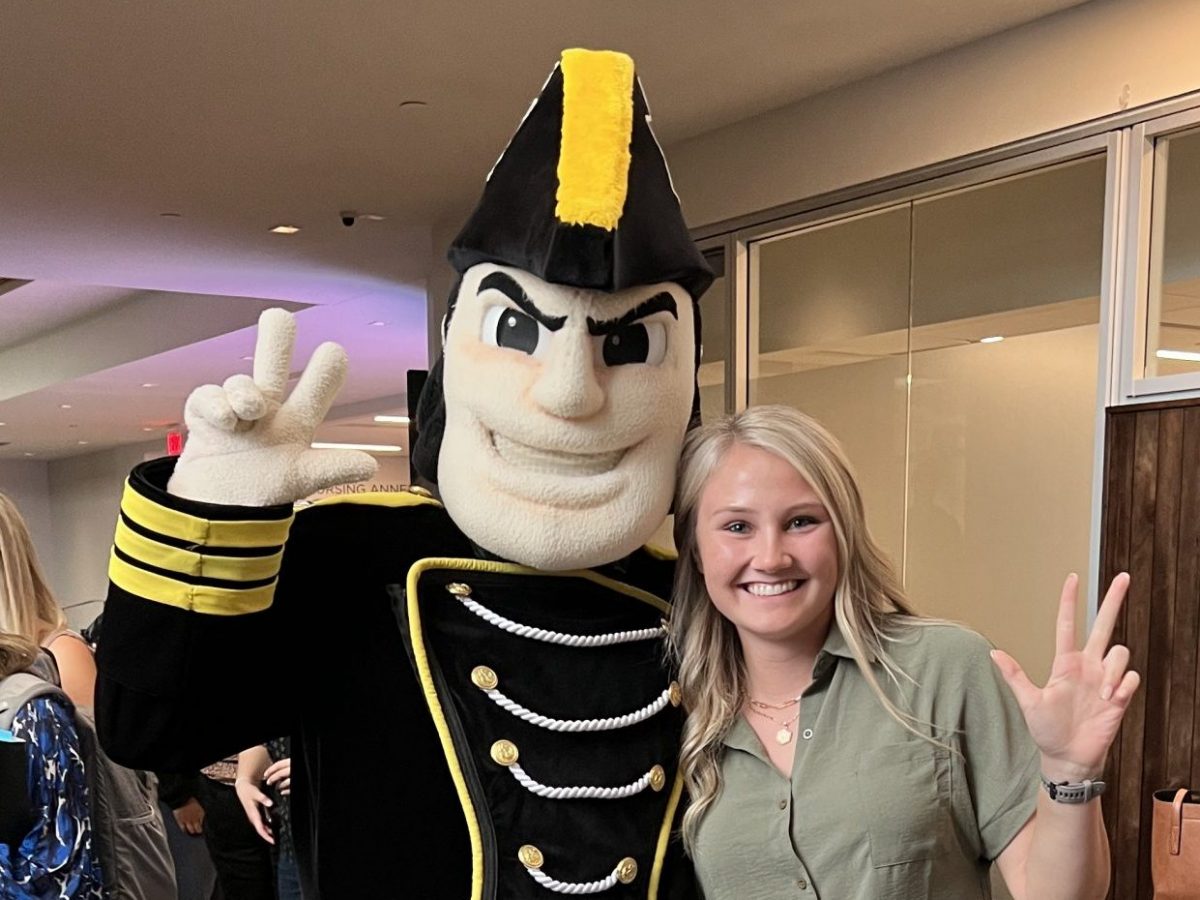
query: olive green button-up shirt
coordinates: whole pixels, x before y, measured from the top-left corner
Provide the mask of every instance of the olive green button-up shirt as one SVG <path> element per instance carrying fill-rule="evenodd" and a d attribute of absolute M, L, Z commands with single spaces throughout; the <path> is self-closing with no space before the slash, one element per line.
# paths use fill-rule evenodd
<path fill-rule="evenodd" d="M 917 683 L 894 684 L 877 664 L 873 669 L 891 700 L 928 726 L 916 725 L 954 750 L 936 746 L 908 732 L 888 714 L 868 687 L 835 623 L 816 662 L 813 682 L 802 696 L 799 719 L 793 728 L 797 749 L 790 778 L 776 770 L 749 724 L 740 717 L 726 737 L 722 763 L 723 791 L 699 825 L 694 860 L 705 900 L 917 900 L 967 900 L 990 897 L 989 865 L 1036 811 L 1040 759 L 1016 702 L 990 658 L 987 640 L 957 625 L 937 624 L 911 627 L 887 647 L 900 668 Z"/>

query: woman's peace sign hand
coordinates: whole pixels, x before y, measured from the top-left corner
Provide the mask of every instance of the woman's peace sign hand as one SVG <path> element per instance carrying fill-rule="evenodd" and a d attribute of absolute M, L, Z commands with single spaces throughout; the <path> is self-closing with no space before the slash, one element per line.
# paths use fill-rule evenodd
<path fill-rule="evenodd" d="M 1123 716 L 1140 682 L 1137 672 L 1127 671 L 1130 655 L 1128 648 L 1119 644 L 1107 650 L 1129 582 L 1129 576 L 1123 572 L 1115 577 L 1099 610 L 1091 632 L 1082 651 L 1076 648 L 1075 623 L 1078 577 L 1073 574 L 1067 577 L 1061 594 L 1056 631 L 1056 653 L 1049 679 L 1042 689 L 1033 684 L 1013 658 L 999 649 L 992 652 L 993 659 L 1016 697 L 1032 737 L 1042 753 L 1044 775 L 1056 781 L 1075 781 L 1098 778 Z"/>
<path fill-rule="evenodd" d="M 233 375 L 221 385 L 209 384 L 193 390 L 184 408 L 189 437 L 168 486 L 169 493 L 186 498 L 228 505 L 262 506 L 291 503 L 329 486 L 368 479 L 376 470 L 376 462 L 364 452 L 341 450 L 315 450 L 310 447 L 315 430 L 325 417 L 345 377 L 347 362 L 344 350 L 335 343 L 323 343 L 314 352 L 291 395 L 285 399 L 295 337 L 294 316 L 281 309 L 267 309 L 260 317 L 252 375 Z"/>

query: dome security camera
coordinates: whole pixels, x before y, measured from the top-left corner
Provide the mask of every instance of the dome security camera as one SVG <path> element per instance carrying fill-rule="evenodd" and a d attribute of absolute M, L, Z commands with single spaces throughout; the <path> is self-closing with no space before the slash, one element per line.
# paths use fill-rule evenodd
<path fill-rule="evenodd" d="M 355 211 L 349 210 L 339 212 L 340 219 L 343 226 L 348 228 L 354 226 L 358 218 L 358 214 Z"/>

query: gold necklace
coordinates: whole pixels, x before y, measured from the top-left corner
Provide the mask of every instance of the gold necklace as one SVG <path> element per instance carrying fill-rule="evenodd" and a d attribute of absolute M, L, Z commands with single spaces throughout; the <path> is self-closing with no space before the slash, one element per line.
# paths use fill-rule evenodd
<path fill-rule="evenodd" d="M 751 704 L 750 711 L 765 718 L 774 723 L 781 726 L 775 735 L 776 742 L 781 745 L 785 745 L 791 742 L 793 735 L 791 727 L 800 717 L 799 709 L 794 716 L 786 721 L 781 721 L 756 708 Z"/>
<path fill-rule="evenodd" d="M 801 695 L 779 703 L 770 703 L 766 701 L 757 700 L 753 698 L 748 698 L 748 703 L 753 707 L 760 710 L 765 709 L 782 710 L 798 703 L 801 699 Z"/>

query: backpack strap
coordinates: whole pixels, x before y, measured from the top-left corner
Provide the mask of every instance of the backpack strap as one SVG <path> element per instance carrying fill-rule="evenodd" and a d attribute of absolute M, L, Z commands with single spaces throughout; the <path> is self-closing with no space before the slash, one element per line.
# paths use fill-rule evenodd
<path fill-rule="evenodd" d="M 0 730 L 11 731 L 14 718 L 21 708 L 31 701 L 43 696 L 55 696 L 66 701 L 66 695 L 59 687 L 29 672 L 17 672 L 0 680 Z"/>

